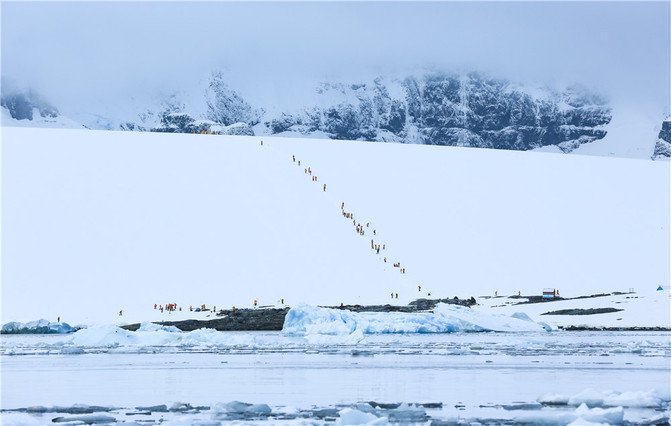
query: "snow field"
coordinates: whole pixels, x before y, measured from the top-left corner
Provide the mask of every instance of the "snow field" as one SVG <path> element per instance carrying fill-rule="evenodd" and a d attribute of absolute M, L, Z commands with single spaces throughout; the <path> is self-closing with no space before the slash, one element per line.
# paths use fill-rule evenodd
<path fill-rule="evenodd" d="M 669 164 L 630 160 L 409 145 L 275 138 L 241 137 L 178 134 L 3 128 L 3 321 L 61 317 L 72 325 L 204 318 L 208 313 L 188 313 L 188 306 L 250 307 L 255 299 L 260 306 L 305 303 L 316 305 L 406 303 L 419 297 L 465 297 L 501 293 L 539 294 L 543 287 L 561 288 L 563 296 L 656 286 L 669 281 Z M 340 211 L 342 201 L 358 222 L 371 224 L 362 237 Z M 162 314 L 152 309 L 154 304 L 176 303 L 187 311 Z M 370 247 L 370 238 L 387 247 L 377 255 Z M 307 165 L 318 178 L 316 183 L 303 171 Z M 404 275 L 390 265 L 397 262 L 408 272 Z"/>

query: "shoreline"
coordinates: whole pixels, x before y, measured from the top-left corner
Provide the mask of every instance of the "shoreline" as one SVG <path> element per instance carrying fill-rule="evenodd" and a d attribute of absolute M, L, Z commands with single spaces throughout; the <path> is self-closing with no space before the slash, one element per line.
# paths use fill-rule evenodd
<path fill-rule="evenodd" d="M 152 322 L 162 326 L 173 326 L 182 331 L 191 331 L 203 328 L 213 329 L 219 331 L 282 331 L 285 317 L 290 310 L 289 306 L 284 308 L 266 308 L 256 309 L 252 308 L 220 310 L 216 313 L 217 318 L 205 320 L 190 319 L 186 320 Z M 472 299 L 418 299 L 404 306 L 392 305 L 354 305 L 332 306 L 319 306 L 325 308 L 358 312 L 392 312 L 409 313 L 432 312 L 437 304 L 442 303 L 464 306 L 471 306 L 477 303 Z M 671 327 L 651 326 L 610 327 L 606 326 L 585 326 L 577 325 L 563 326 L 559 325 L 556 330 L 563 331 L 612 331 L 616 332 L 629 331 L 633 332 L 646 331 L 671 332 Z M 140 329 L 141 323 L 134 323 L 120 326 L 123 330 L 134 331 Z M 558 300 L 540 300 L 535 303 L 545 303 Z M 600 294 L 591 296 L 583 296 L 579 298 L 599 297 L 604 296 Z M 584 315 L 584 313 L 577 312 L 569 315 Z"/>

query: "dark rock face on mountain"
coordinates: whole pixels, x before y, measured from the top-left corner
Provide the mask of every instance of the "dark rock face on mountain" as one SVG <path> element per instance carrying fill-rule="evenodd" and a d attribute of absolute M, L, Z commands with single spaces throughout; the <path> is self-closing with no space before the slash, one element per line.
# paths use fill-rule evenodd
<path fill-rule="evenodd" d="M 229 135 L 248 136 L 253 136 L 255 135 L 254 131 L 251 126 L 246 123 L 238 122 L 225 127 L 221 130 L 221 134 Z"/>
<path fill-rule="evenodd" d="M 158 132 L 177 133 L 193 133 L 196 129 L 195 120 L 188 113 L 167 113 L 161 117 L 161 126 L 152 129 L 152 131 Z"/>
<path fill-rule="evenodd" d="M 211 78 L 206 92 L 207 114 L 207 119 L 223 126 L 228 126 L 237 123 L 246 123 L 252 126 L 258 123 L 263 110 L 258 110 L 253 108 L 239 95 L 227 85 L 221 73 L 214 73 Z"/>
<path fill-rule="evenodd" d="M 506 80 L 491 78 L 475 73 L 461 75 L 437 73 L 393 79 L 379 77 L 371 81 L 355 83 L 322 83 L 317 86 L 311 101 L 278 111 L 271 107 L 274 100 L 269 98 L 266 105 L 252 105 L 241 94 L 230 87 L 222 73 L 214 72 L 188 109 L 177 95 L 169 96 L 156 106 L 139 113 L 132 118 L 115 122 L 121 130 L 178 133 L 209 132 L 232 135 L 269 135 L 289 133 L 342 140 L 358 140 L 519 150 L 527 150 L 545 146 L 556 146 L 564 152 L 570 152 L 581 145 L 603 138 L 606 134 L 606 125 L 611 121 L 611 111 L 605 100 L 585 89 L 575 86 L 560 90 L 541 88 L 529 89 Z M 31 119 L 36 108 L 43 117 L 58 115 L 58 110 L 31 93 L 3 92 L 2 103 L 14 119 Z M 654 155 L 659 158 L 671 155 L 668 125 L 664 126 Z M 276 112 L 267 113 L 265 107 Z"/>
<path fill-rule="evenodd" d="M 34 109 L 37 109 L 42 117 L 47 117 L 54 118 L 58 117 L 59 113 L 57 109 L 42 99 L 31 90 L 26 92 L 2 93 L 1 102 L 2 107 L 7 108 L 12 118 L 19 120 L 33 120 Z"/>
<path fill-rule="evenodd" d="M 658 136 L 660 140 L 661 139 L 667 142 L 671 142 L 671 119 L 668 119 L 663 122 L 661 131 L 660 132 Z"/>
<path fill-rule="evenodd" d="M 671 158 L 671 119 L 668 119 L 663 122 L 662 127 L 657 140 L 652 157 L 653 160 L 666 159 Z"/>
<path fill-rule="evenodd" d="M 285 114 L 264 123 L 272 134 L 291 131 L 307 134 L 320 130 L 333 139 L 388 141 L 437 145 L 480 147 L 502 149 L 526 150 L 548 145 L 557 145 L 563 152 L 569 152 L 581 145 L 602 138 L 607 134 L 603 127 L 611 121 L 611 113 L 604 100 L 578 87 L 571 87 L 560 93 L 547 91 L 540 96 L 534 96 L 504 80 L 491 79 L 475 74 L 460 76 L 437 74 L 421 77 L 409 77 L 404 80 L 385 83 L 379 77 L 371 84 L 322 84 L 316 92 L 327 98 L 343 98 L 332 106 L 307 108 L 300 114 Z"/>

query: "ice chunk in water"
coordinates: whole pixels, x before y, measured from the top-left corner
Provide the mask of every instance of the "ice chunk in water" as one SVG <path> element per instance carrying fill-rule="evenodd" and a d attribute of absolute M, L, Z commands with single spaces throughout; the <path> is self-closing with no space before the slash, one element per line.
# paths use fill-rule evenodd
<path fill-rule="evenodd" d="M 350 408 L 345 408 L 339 412 L 339 424 L 346 425 L 384 425 L 388 423 L 388 420 L 385 418 L 379 418 L 375 415 L 371 413 L 367 413 L 356 409 Z"/>

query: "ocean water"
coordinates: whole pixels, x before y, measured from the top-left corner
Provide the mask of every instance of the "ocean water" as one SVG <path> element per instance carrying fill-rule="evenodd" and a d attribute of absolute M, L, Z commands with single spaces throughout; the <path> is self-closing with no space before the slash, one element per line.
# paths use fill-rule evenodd
<path fill-rule="evenodd" d="M 2 424 L 41 424 L 67 420 L 127 424 L 217 424 L 235 421 L 246 423 L 368 423 L 489 422 L 566 424 L 583 421 L 618 423 L 668 422 L 670 412 L 671 366 L 671 332 L 649 332 L 472 333 L 368 335 L 358 344 L 345 344 L 336 336 L 328 336 L 317 343 L 305 337 L 284 335 L 279 332 L 218 332 L 216 344 L 206 340 L 178 344 L 119 344 L 79 345 L 71 343 L 66 336 L 42 335 L 11 335 L 0 338 Z"/>

